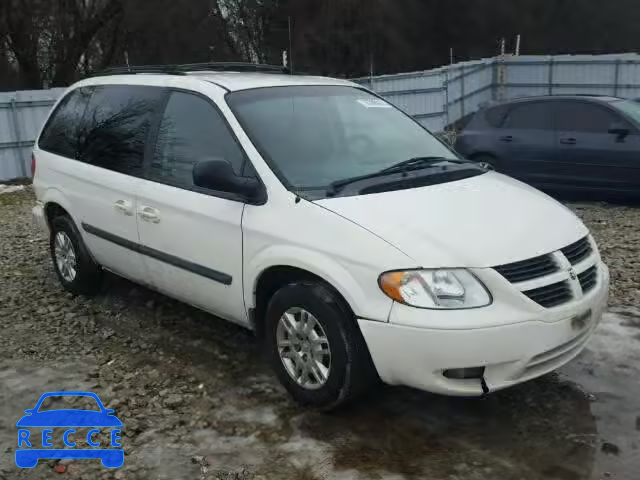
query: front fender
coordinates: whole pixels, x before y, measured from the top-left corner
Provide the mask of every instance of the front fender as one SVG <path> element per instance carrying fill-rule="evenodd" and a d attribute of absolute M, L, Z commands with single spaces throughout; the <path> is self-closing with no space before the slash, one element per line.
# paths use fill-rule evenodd
<path fill-rule="evenodd" d="M 254 308 L 255 304 L 257 284 L 261 274 L 270 267 L 285 266 L 298 268 L 309 272 L 321 278 L 335 288 L 347 302 L 357 317 L 387 322 L 393 302 L 380 291 L 377 282 L 377 278 L 380 272 L 376 268 L 343 258 L 338 261 L 334 258 L 321 252 L 292 245 L 274 245 L 266 248 L 258 253 L 245 263 L 244 272 L 244 296 L 247 308 Z M 349 268 L 345 268 L 346 263 Z"/>

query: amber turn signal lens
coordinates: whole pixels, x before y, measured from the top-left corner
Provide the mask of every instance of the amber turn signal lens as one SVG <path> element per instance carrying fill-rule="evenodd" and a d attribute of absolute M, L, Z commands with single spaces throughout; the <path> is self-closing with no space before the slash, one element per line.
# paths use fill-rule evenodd
<path fill-rule="evenodd" d="M 400 292 L 400 288 L 403 286 L 406 273 L 404 272 L 390 272 L 384 274 L 380 277 L 379 282 L 380 287 L 387 296 L 398 302 L 404 303 L 404 300 Z"/>

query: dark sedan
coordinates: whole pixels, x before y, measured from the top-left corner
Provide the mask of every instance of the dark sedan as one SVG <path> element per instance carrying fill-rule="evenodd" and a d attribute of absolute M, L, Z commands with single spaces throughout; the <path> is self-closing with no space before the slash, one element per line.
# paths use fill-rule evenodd
<path fill-rule="evenodd" d="M 460 133 L 456 142 L 456 150 L 466 157 L 543 189 L 555 191 L 600 192 L 636 195 L 640 193 L 640 104 L 631 100 L 600 96 L 544 96 L 518 99 L 492 106 L 477 112 Z"/>

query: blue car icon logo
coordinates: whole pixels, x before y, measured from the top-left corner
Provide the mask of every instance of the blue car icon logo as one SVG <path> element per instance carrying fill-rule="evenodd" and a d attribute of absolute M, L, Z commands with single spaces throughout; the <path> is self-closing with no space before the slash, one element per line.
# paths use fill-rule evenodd
<path fill-rule="evenodd" d="M 34 408 L 25 410 L 26 415 L 19 420 L 16 425 L 19 429 L 18 434 L 18 448 L 15 453 L 15 461 L 17 466 L 21 468 L 32 468 L 36 466 L 39 459 L 100 459 L 104 467 L 111 468 L 117 468 L 122 466 L 124 461 L 124 452 L 119 441 L 122 423 L 114 414 L 114 410 L 105 408 L 96 393 L 76 391 L 59 391 L 46 393 L 41 396 Z M 100 410 L 68 409 L 53 409 L 45 411 L 39 411 L 46 398 L 53 397 L 89 397 L 94 399 Z M 65 428 L 63 436 L 64 445 L 71 448 L 55 449 L 51 441 L 53 428 Z M 101 433 L 101 429 L 110 429 L 110 448 L 101 448 L 100 442 L 96 441 L 95 436 Z M 81 440 L 78 436 L 75 428 L 87 428 L 91 428 L 86 435 L 86 443 L 90 448 L 74 448 Z M 32 434 L 31 428 L 43 428 L 40 442 L 40 437 Z"/>

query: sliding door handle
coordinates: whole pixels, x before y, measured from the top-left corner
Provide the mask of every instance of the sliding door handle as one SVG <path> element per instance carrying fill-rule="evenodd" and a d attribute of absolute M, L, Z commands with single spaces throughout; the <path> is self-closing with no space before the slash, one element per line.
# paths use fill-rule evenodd
<path fill-rule="evenodd" d="M 160 223 L 160 212 L 156 209 L 152 207 L 146 206 L 141 206 L 138 210 L 138 214 L 142 220 L 147 221 L 153 223 Z"/>

